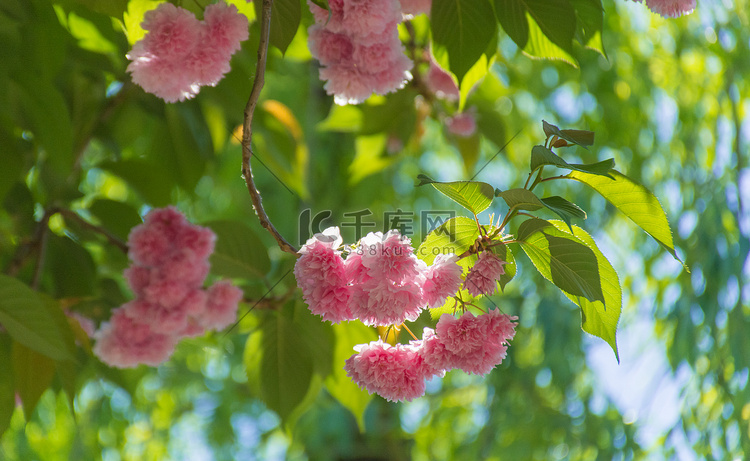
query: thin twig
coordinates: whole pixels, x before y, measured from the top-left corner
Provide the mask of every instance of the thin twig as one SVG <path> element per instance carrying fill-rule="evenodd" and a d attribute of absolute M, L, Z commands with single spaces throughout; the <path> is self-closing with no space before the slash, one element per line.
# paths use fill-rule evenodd
<path fill-rule="evenodd" d="M 90 223 L 74 212 L 70 210 L 62 208 L 52 208 L 49 213 L 53 214 L 58 213 L 66 219 L 69 219 L 76 222 L 87 229 L 100 234 L 106 238 L 110 243 L 126 254 L 128 253 L 128 244 L 122 240 L 111 232 L 104 228 Z"/>
<path fill-rule="evenodd" d="M 258 50 L 258 57 L 255 77 L 251 91 L 244 113 L 242 144 L 242 171 L 253 205 L 262 227 L 269 231 L 276 241 L 282 251 L 296 255 L 298 250 L 284 238 L 272 224 L 263 207 L 260 193 L 255 185 L 250 161 L 253 154 L 251 146 L 252 134 L 252 122 L 255 109 L 263 87 L 270 33 L 272 0 L 263 0 L 261 14 L 261 32 Z"/>

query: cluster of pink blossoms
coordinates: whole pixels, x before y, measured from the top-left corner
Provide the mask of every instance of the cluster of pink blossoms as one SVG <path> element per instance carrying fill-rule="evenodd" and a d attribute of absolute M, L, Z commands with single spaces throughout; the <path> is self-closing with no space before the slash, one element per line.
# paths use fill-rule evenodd
<path fill-rule="evenodd" d="M 203 21 L 198 20 L 192 12 L 168 3 L 162 3 L 155 9 L 145 13 L 142 28 L 148 31 L 142 40 L 136 42 L 127 56 L 131 61 L 127 69 L 132 75 L 133 81 L 145 90 L 169 102 L 174 102 L 191 98 L 197 94 L 201 86 L 215 86 L 230 69 L 230 58 L 240 47 L 240 43 L 248 38 L 248 22 L 246 17 L 238 12 L 235 6 L 222 3 L 208 5 L 205 9 Z"/>
<path fill-rule="evenodd" d="M 147 215 L 144 223 L 132 229 L 128 241 L 131 264 L 124 274 L 129 286 L 135 294 L 135 299 L 114 310 L 109 322 L 103 324 L 94 336 L 97 341 L 93 351 L 101 360 L 115 367 L 134 367 L 141 363 L 155 366 L 167 360 L 181 338 L 202 335 L 205 331 L 225 328 L 236 320 L 237 306 L 243 295 L 242 291 L 227 281 L 219 281 L 207 289 L 202 288 L 210 267 L 208 259 L 214 248 L 215 235 L 210 229 L 190 224 L 177 209 L 169 207 L 152 211 Z"/>
<path fill-rule="evenodd" d="M 696 0 L 645 0 L 646 6 L 653 12 L 658 14 L 666 18 L 675 18 L 692 12 L 696 7 Z M 641 4 L 644 0 L 632 0 Z"/>
<path fill-rule="evenodd" d="M 356 354 L 347 359 L 344 367 L 349 377 L 360 386 L 391 401 L 411 400 L 425 394 L 425 381 L 435 376 L 443 376 L 446 371 L 460 369 L 468 373 L 483 375 L 502 362 L 506 355 L 508 343 L 515 335 L 515 318 L 502 314 L 496 309 L 477 317 L 467 311 L 459 319 L 445 313 L 439 320 L 435 331 L 425 327 L 422 340 L 392 346 L 380 340 L 355 347 Z"/>
<path fill-rule="evenodd" d="M 399 90 L 411 77 L 410 70 L 413 62 L 404 55 L 404 48 L 399 39 L 397 27 L 402 18 L 401 6 L 398 0 L 370 0 L 366 1 L 330 0 L 328 11 L 308 1 L 309 6 L 316 22 L 309 30 L 308 42 L 311 53 L 321 64 L 320 79 L 327 81 L 324 87 L 329 95 L 333 95 L 337 104 L 359 104 L 374 93 L 384 94 Z"/>
<path fill-rule="evenodd" d="M 311 312 L 332 323 L 357 319 L 368 325 L 386 326 L 416 320 L 423 308 L 440 306 L 462 286 L 462 270 L 455 254 L 439 254 L 429 267 L 414 255 L 409 239 L 392 230 L 387 233 L 370 233 L 359 241 L 344 260 L 341 250 L 342 240 L 338 227 L 331 227 L 310 239 L 302 248 L 294 270 L 296 279 Z M 437 325 L 437 331 L 425 329 L 423 339 L 393 346 L 381 341 L 355 346 L 357 353 L 346 361 L 345 369 L 350 377 L 360 386 L 389 400 L 410 400 L 425 393 L 425 380 L 455 368 L 477 374 L 486 374 L 505 357 L 507 342 L 514 336 L 514 319 L 495 311 L 476 317 L 467 312 L 459 319 L 444 314 Z M 483 251 L 463 282 L 463 287 L 474 295 L 495 293 L 505 262 L 489 251 Z"/>

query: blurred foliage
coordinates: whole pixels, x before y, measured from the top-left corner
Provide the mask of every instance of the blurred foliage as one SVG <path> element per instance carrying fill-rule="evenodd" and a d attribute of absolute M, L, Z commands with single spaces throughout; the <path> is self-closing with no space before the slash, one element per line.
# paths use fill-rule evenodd
<path fill-rule="evenodd" d="M 532 146 L 545 138 L 538 121 L 597 132 L 593 147 L 566 151 L 569 163 L 590 163 L 614 157 L 619 170 L 655 191 L 675 228 L 674 244 L 690 273 L 611 206 L 578 183 L 557 185 L 554 192 L 576 202 L 588 213 L 585 225 L 618 272 L 624 291 L 619 340 L 622 363 L 652 368 L 649 380 L 674 382 L 678 398 L 675 408 L 660 407 L 654 388 L 630 390 L 603 384 L 617 366 L 610 351 L 606 368 L 592 360 L 603 345 L 582 333 L 578 308 L 534 272 L 530 260 L 517 251 L 518 274 L 492 302 L 521 321 L 507 360 L 484 379 L 454 371 L 429 383 L 426 397 L 399 406 L 367 395 L 346 379 L 340 366 L 355 344 L 375 339 L 376 332 L 360 325 L 331 326 L 315 321 L 300 302 L 290 270 L 294 262 L 258 224 L 240 174 L 239 128 L 255 69 L 259 27 L 255 22 L 226 79 L 189 101 L 168 106 L 130 83 L 125 55 L 139 33 L 140 16 L 158 1 L 4 0 L 0 5 L 0 227 L 1 303 L 20 295 L 44 316 L 46 340 L 19 341 L 24 332 L 0 318 L 9 333 L 0 333 L 0 430 L 0 459 L 109 459 L 418 459 L 740 459 L 750 451 L 750 204 L 750 81 L 748 1 L 702 0 L 694 15 L 665 21 L 634 2 L 605 0 L 602 26 L 583 0 L 572 0 L 577 26 L 561 25 L 540 50 L 523 44 L 553 21 L 544 16 L 526 25 L 517 18 L 499 18 L 501 29 L 459 59 L 450 34 L 438 34 L 437 59 L 463 74 L 461 107 L 477 115 L 479 133 L 468 141 L 446 132 L 442 121 L 459 110 L 458 105 L 428 97 L 418 83 L 427 63 L 419 62 L 414 82 L 399 92 L 352 107 L 336 107 L 324 91 L 306 46 L 305 27 L 313 21 L 303 4 L 298 34 L 275 37 L 285 54 L 273 48 L 256 121 L 254 171 L 269 215 L 282 234 L 299 244 L 312 230 L 303 216 L 323 218 L 320 228 L 354 222 L 353 211 L 376 223 L 364 232 L 388 228 L 385 212 L 414 212 L 413 242 L 421 242 L 430 226 L 419 212 L 433 210 L 464 211 L 431 188 L 414 186 L 420 172 L 438 181 L 477 179 L 504 190 L 523 186 Z M 111 370 L 92 356 L 74 319 L 67 328 L 60 310 L 76 312 L 100 323 L 130 296 L 121 276 L 127 256 L 92 224 L 122 240 L 148 209 L 175 203 L 192 221 L 211 225 L 220 237 L 212 276 L 232 276 L 246 294 L 238 325 L 228 332 L 182 342 L 170 362 L 156 369 Z M 420 16 L 412 22 L 415 55 L 429 43 L 429 21 Z M 663 369 L 634 354 L 638 345 L 666 358 Z M 653 428 L 648 415 L 663 412 L 678 414 L 668 427 Z M 619 394 L 639 393 L 640 414 L 632 415 Z M 542 2 L 481 1 L 476 6 L 497 12 L 501 5 Z M 260 373 L 275 373 L 284 387 L 256 381 Z M 490 72 L 469 92 L 477 78 L 476 61 Z M 542 53 L 578 64 L 529 59 Z M 508 209 L 497 199 L 481 217 Z M 243 13 L 254 20 L 253 6 L 236 0 Z M 352 226 L 342 228 L 345 242 L 357 239 Z M 447 8 L 440 17 L 448 28 L 455 19 Z M 176 2 L 200 14 L 199 2 Z M 297 356 L 290 363 L 279 359 L 280 350 Z M 427 313 L 413 327 L 431 324 Z M 20 385 L 23 407 L 13 400 Z M 629 326 L 645 324 L 645 334 Z"/>

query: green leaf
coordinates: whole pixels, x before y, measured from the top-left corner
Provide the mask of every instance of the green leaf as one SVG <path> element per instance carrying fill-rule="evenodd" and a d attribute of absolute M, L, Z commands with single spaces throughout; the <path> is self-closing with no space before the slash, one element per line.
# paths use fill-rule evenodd
<path fill-rule="evenodd" d="M 585 148 L 594 144 L 595 132 L 584 130 L 572 130 L 568 129 L 564 130 L 560 130 L 557 126 L 550 124 L 543 120 L 543 130 L 548 137 L 555 135 L 567 141 Z"/>
<path fill-rule="evenodd" d="M 494 18 L 493 10 L 489 0 L 474 0 L 470 1 L 452 0 L 433 0 L 430 14 L 433 43 L 447 52 L 450 71 L 456 76 L 460 83 L 466 74 L 485 52 L 496 32 L 496 22 Z"/>
<path fill-rule="evenodd" d="M 127 203 L 108 199 L 97 199 L 92 202 L 88 209 L 90 213 L 98 219 L 103 227 L 125 241 L 128 237 L 129 233 L 132 228 L 142 223 L 142 220 L 138 212 L 134 207 Z"/>
<path fill-rule="evenodd" d="M 307 333 L 294 318 L 294 300 L 281 310 L 263 312 L 258 329 L 250 333 L 244 350 L 244 362 L 251 391 L 285 421 L 305 398 L 313 376 L 313 356 L 305 337 Z"/>
<path fill-rule="evenodd" d="M 578 219 L 586 219 L 586 213 L 577 205 L 559 196 L 553 196 L 540 199 L 542 203 L 549 209 L 559 215 L 566 224 L 570 227 L 571 225 L 571 219 L 577 218 Z"/>
<path fill-rule="evenodd" d="M 278 48 L 284 54 L 296 34 L 300 23 L 301 15 L 301 8 L 299 0 L 274 0 L 272 6 L 271 12 L 270 37 L 270 44 Z M 256 16 L 259 20 L 261 17 L 262 0 L 253 1 L 255 5 Z"/>
<path fill-rule="evenodd" d="M 506 261 L 506 263 L 503 267 L 505 272 L 500 278 L 499 283 L 502 291 L 504 291 L 505 286 L 513 279 L 516 274 L 517 269 L 514 256 L 510 248 L 506 245 L 499 245 L 494 247 L 493 248 L 493 252 L 502 260 Z"/>
<path fill-rule="evenodd" d="M 128 8 L 129 4 L 128 0 L 75 0 L 75 2 L 84 6 L 93 11 L 111 16 L 117 19 L 121 19 Z"/>
<path fill-rule="evenodd" d="M 99 164 L 97 167 L 110 171 L 124 180 L 148 203 L 159 208 L 171 204 L 171 195 L 174 185 L 172 173 L 161 168 L 151 162 L 141 159 L 124 159 L 117 161 L 106 161 Z"/>
<path fill-rule="evenodd" d="M 596 256 L 592 250 L 573 236 L 550 226 L 544 226 L 520 241 L 522 248 L 540 273 L 564 292 L 575 297 L 581 296 L 592 302 L 597 301 L 605 302 L 603 295 Z"/>
<path fill-rule="evenodd" d="M 159 159 L 173 172 L 173 176 L 181 187 L 187 191 L 193 191 L 200 179 L 204 174 L 206 163 L 213 154 L 209 131 L 196 103 L 191 102 L 180 104 L 168 104 L 164 106 L 166 126 L 171 142 L 171 148 L 154 149 L 154 152 L 159 152 Z M 163 139 L 158 133 L 154 138 L 155 146 L 160 146 Z"/>
<path fill-rule="evenodd" d="M 419 174 L 417 178 L 420 182 L 416 186 L 422 186 L 426 184 L 431 184 L 439 191 L 448 197 L 452 200 L 466 208 L 474 214 L 478 214 L 489 207 L 494 197 L 494 190 L 492 186 L 484 182 L 470 181 L 439 182 L 434 180 L 423 174 Z"/>
<path fill-rule="evenodd" d="M 83 297 L 92 296 L 95 292 L 97 272 L 96 265 L 90 253 L 83 246 L 69 238 L 52 234 L 48 237 L 47 256 L 45 266 L 45 274 L 53 283 L 55 298 Z"/>
<path fill-rule="evenodd" d="M 438 254 L 447 254 L 451 253 L 459 255 L 468 250 L 476 241 L 479 235 L 479 231 L 476 223 L 473 219 L 463 216 L 449 219 L 437 228 L 430 232 L 416 251 L 417 257 L 422 260 L 428 265 L 431 265 Z"/>
<path fill-rule="evenodd" d="M 50 386 L 55 373 L 55 364 L 54 360 L 31 349 L 26 347 L 18 342 L 14 342 L 12 348 L 12 356 L 13 372 L 16 389 L 22 401 L 25 416 L 27 421 L 30 421 L 34 410 L 41 396 Z"/>
<path fill-rule="evenodd" d="M 123 19 L 124 27 L 129 44 L 131 45 L 143 38 L 146 32 L 141 26 L 143 20 L 144 14 L 148 11 L 157 7 L 161 3 L 165 2 L 162 0 L 129 0 L 127 10 L 123 15 Z"/>
<path fill-rule="evenodd" d="M 525 240 L 532 234 L 544 228 L 551 226 L 550 222 L 542 219 L 536 218 L 530 218 L 521 223 L 518 229 L 516 239 L 521 241 Z"/>
<path fill-rule="evenodd" d="M 590 164 L 570 164 L 549 149 L 541 145 L 537 145 L 532 148 L 532 152 L 530 166 L 532 172 L 541 166 L 550 165 L 560 168 L 585 172 L 610 177 L 609 173 L 614 167 L 615 162 L 613 158 L 599 162 Z"/>
<path fill-rule="evenodd" d="M 573 226 L 571 233 L 580 241 L 586 245 L 595 253 L 598 266 L 601 286 L 604 296 L 604 303 L 598 302 L 592 302 L 584 298 L 571 296 L 566 293 L 567 297 L 582 308 L 582 329 L 588 333 L 603 339 L 611 346 L 619 363 L 619 357 L 616 339 L 616 332 L 622 308 L 622 292 L 617 272 L 599 249 L 591 236 L 578 226 Z M 550 223 L 562 232 L 568 232 L 567 228 L 559 221 L 554 220 Z"/>
<path fill-rule="evenodd" d="M 545 0 L 495 0 L 495 11 L 498 20 L 503 28 L 523 52 L 536 57 L 552 59 L 560 59 L 575 65 L 575 60 L 571 54 L 572 50 L 572 41 L 575 34 L 576 24 L 575 11 L 568 0 L 559 0 L 552 2 Z"/>
<path fill-rule="evenodd" d="M 496 195 L 504 200 L 511 210 L 523 210 L 534 211 L 544 207 L 545 206 L 534 193 L 526 189 L 519 188 L 502 191 L 497 191 Z"/>
<path fill-rule="evenodd" d="M 333 325 L 333 330 L 336 338 L 333 359 L 334 366 L 333 373 L 327 377 L 325 384 L 330 394 L 354 415 L 361 430 L 364 430 L 364 412 L 368 404 L 372 399 L 372 395 L 362 389 L 348 377 L 343 367 L 346 359 L 355 354 L 353 347 L 358 344 L 366 344 L 377 339 L 377 335 L 374 329 L 366 326 L 360 322 L 347 322 Z"/>
<path fill-rule="evenodd" d="M 15 397 L 15 386 L 13 372 L 13 366 L 11 348 L 12 340 L 6 335 L 0 336 L 0 367 L 3 371 L 0 375 L 0 437 L 8 429 L 14 411 L 16 406 Z"/>
<path fill-rule="evenodd" d="M 48 305 L 38 294 L 16 279 L 0 274 L 0 323 L 8 332 L 14 340 L 44 355 L 56 360 L 73 359 L 73 346 L 70 340 L 72 336 L 63 313 L 59 308 Z"/>
<path fill-rule="evenodd" d="M 212 273 L 223 277 L 245 279 L 252 279 L 265 276 L 270 269 L 270 260 L 265 246 L 252 229 L 240 221 L 213 221 L 205 224 L 213 230 L 217 237 L 214 253 L 210 256 L 211 269 Z"/>
<path fill-rule="evenodd" d="M 681 262 L 675 251 L 671 230 L 665 213 L 658 200 L 647 188 L 617 171 L 612 169 L 611 174 L 613 179 L 583 172 L 573 171 L 567 177 L 578 181 L 594 189 L 624 214 L 651 236 L 676 259 Z"/>
<path fill-rule="evenodd" d="M 602 42 L 603 16 L 604 11 L 600 0 L 570 0 L 575 10 L 577 19 L 576 37 L 579 42 L 586 47 L 597 51 L 606 58 L 606 53 Z"/>

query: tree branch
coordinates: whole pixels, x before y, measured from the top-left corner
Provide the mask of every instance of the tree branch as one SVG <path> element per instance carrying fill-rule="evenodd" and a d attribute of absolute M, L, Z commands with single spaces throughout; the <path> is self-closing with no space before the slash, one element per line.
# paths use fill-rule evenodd
<path fill-rule="evenodd" d="M 128 244 L 104 228 L 90 223 L 74 212 L 70 210 L 62 208 L 54 208 L 50 210 L 51 214 L 60 213 L 65 219 L 69 219 L 76 222 L 87 229 L 100 234 L 108 240 L 110 244 L 114 245 L 124 253 L 128 254 Z"/>
<path fill-rule="evenodd" d="M 296 255 L 298 250 L 284 238 L 272 224 L 263 207 L 260 193 L 255 185 L 250 161 L 253 154 L 251 146 L 252 134 L 252 122 L 255 109 L 263 87 L 270 33 L 271 11 L 273 0 L 262 0 L 262 7 L 260 20 L 261 24 L 261 30 L 255 79 L 251 91 L 244 113 L 242 144 L 242 172 L 256 213 L 262 226 L 271 233 L 282 251 Z"/>

